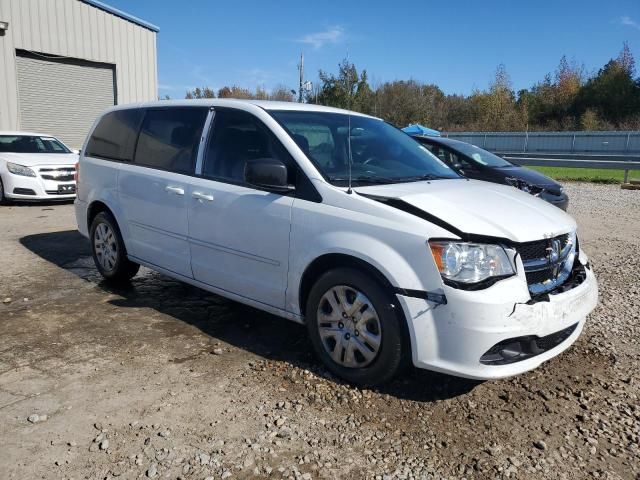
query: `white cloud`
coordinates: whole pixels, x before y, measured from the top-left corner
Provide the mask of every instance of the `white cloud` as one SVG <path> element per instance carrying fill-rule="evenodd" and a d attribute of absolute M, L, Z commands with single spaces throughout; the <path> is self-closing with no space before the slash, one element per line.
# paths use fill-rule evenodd
<path fill-rule="evenodd" d="M 322 47 L 327 44 L 337 44 L 341 42 L 345 39 L 345 32 L 343 26 L 332 26 L 321 32 L 310 33 L 303 36 L 297 40 L 297 42 L 311 45 L 317 49 Z"/>
<path fill-rule="evenodd" d="M 639 23 L 630 17 L 628 16 L 623 16 L 619 18 L 620 25 L 627 26 L 640 30 L 640 23 Z"/>

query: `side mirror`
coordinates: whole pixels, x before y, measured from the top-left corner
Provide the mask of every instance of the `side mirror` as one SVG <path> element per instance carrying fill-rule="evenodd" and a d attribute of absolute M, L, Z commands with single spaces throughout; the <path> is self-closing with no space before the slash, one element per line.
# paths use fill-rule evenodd
<path fill-rule="evenodd" d="M 244 175 L 246 183 L 261 188 L 271 191 L 285 193 L 295 190 L 294 186 L 289 185 L 287 181 L 288 173 L 287 167 L 279 160 L 272 158 L 260 158 L 247 161 L 245 168 Z"/>

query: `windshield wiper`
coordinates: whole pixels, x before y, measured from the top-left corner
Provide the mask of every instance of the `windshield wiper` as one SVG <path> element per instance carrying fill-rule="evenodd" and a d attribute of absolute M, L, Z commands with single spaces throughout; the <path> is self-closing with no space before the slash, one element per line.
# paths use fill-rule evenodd
<path fill-rule="evenodd" d="M 350 178 L 353 183 L 357 183 L 361 182 L 375 184 L 382 184 L 397 183 L 397 179 L 393 178 L 373 176 L 358 176 Z M 348 182 L 349 178 L 347 177 L 331 177 L 329 180 L 339 182 Z"/>
<path fill-rule="evenodd" d="M 397 182 L 413 182 L 418 181 L 435 180 L 447 178 L 448 177 L 444 177 L 433 174 L 423 174 L 425 175 L 420 175 L 404 177 L 401 177 L 394 179 Z"/>

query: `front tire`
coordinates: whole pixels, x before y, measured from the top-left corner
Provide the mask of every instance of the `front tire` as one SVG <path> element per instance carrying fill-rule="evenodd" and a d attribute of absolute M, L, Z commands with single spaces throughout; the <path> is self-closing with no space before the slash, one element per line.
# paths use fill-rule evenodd
<path fill-rule="evenodd" d="M 340 268 L 326 272 L 320 277 L 310 292 L 306 307 L 306 324 L 316 354 L 331 372 L 349 382 L 364 386 L 379 385 L 388 381 L 395 375 L 401 365 L 402 355 L 402 331 L 399 317 L 394 308 L 390 294 L 376 281 L 359 271 L 351 268 Z"/>
<path fill-rule="evenodd" d="M 138 272 L 140 265 L 131 261 L 127 257 L 126 248 L 116 221 L 109 212 L 100 212 L 95 217 L 92 222 L 90 229 L 90 235 L 93 259 L 96 266 L 101 275 L 109 282 L 115 284 L 127 283 Z"/>

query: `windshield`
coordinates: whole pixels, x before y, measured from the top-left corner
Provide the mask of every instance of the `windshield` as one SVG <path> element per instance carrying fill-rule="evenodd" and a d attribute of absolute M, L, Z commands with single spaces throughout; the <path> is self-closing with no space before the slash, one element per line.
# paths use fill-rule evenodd
<path fill-rule="evenodd" d="M 456 142 L 455 144 L 451 144 L 450 147 L 482 165 L 492 167 L 502 167 L 513 166 L 511 163 L 496 155 L 472 144 L 461 142 Z"/>
<path fill-rule="evenodd" d="M 380 120 L 353 114 L 350 119 L 350 146 L 352 162 L 351 171 L 353 185 L 359 185 L 406 182 L 461 177 L 433 155 L 424 147 L 403 132 Z M 270 111 L 269 113 L 286 129 L 293 139 L 308 157 L 331 183 L 342 186 L 348 184 L 349 172 L 349 115 L 340 113 L 297 111 Z"/>
<path fill-rule="evenodd" d="M 17 135 L 0 135 L 0 152 L 23 153 L 71 153 L 67 147 L 59 141 L 53 137 L 43 136 Z"/>

